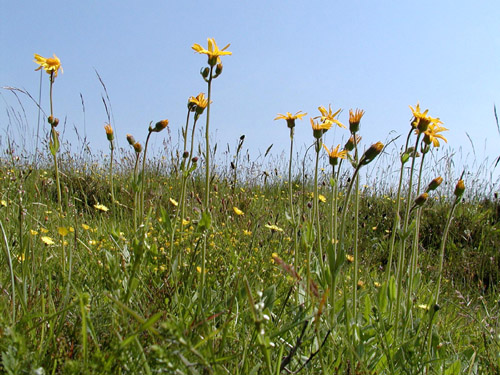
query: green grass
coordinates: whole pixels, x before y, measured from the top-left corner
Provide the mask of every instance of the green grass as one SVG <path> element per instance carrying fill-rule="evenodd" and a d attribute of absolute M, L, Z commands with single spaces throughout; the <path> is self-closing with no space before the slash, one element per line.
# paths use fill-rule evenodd
<path fill-rule="evenodd" d="M 129 171 L 114 175 L 118 204 L 112 204 L 107 170 L 96 165 L 84 174 L 85 165 L 62 169 L 64 216 L 59 215 L 54 175 L 51 169 L 30 169 L 4 160 L 1 175 L 2 223 L 5 233 L 2 240 L 0 347 L 3 372 L 22 374 L 44 369 L 46 373 L 241 373 L 280 373 L 279 367 L 303 373 L 421 373 L 429 363 L 431 373 L 455 373 L 452 366 L 460 366 L 461 373 L 498 373 L 498 245 L 500 232 L 496 200 L 465 203 L 456 210 L 446 254 L 443 289 L 439 311 L 426 310 L 437 278 L 437 262 L 440 239 L 450 202 L 435 200 L 424 209 L 421 233 L 421 253 L 408 318 L 404 340 L 398 345 L 390 319 L 390 306 L 394 301 L 390 283 L 383 284 L 388 254 L 387 246 L 394 213 L 394 198 L 375 193 L 362 193 L 360 207 L 360 279 L 364 283 L 358 290 L 359 315 L 355 321 L 347 312 L 352 304 L 351 265 L 348 261 L 341 270 L 334 306 L 320 302 L 328 287 L 320 274 L 317 261 L 311 266 L 319 297 L 306 298 L 305 287 L 272 259 L 274 252 L 287 264 L 293 264 L 293 232 L 287 220 L 288 186 L 278 181 L 265 185 L 240 183 L 235 190 L 232 177 L 214 179 L 211 201 L 212 226 L 207 235 L 207 270 L 203 307 L 199 306 L 199 267 L 203 234 L 196 230 L 203 184 L 196 173 L 189 181 L 186 216 L 191 220 L 181 234 L 177 225 L 174 249 L 183 253 L 182 263 L 174 268 L 169 253 L 173 217 L 177 208 L 168 199 L 179 199 L 181 186 L 176 174 L 160 175 L 150 171 L 145 190 L 147 214 L 140 228 L 133 227 L 133 197 Z M 294 200 L 310 202 L 311 185 L 304 191 L 294 183 Z M 321 219 L 327 221 L 329 201 L 319 204 Z M 285 231 L 270 231 L 265 224 L 275 224 Z M 110 208 L 106 213 L 93 206 L 98 202 Z M 52 238 L 54 245 L 43 244 L 42 235 Z M 327 186 L 320 185 L 320 193 L 328 197 Z M 235 215 L 233 206 L 243 210 L 244 216 Z M 58 227 L 70 230 L 64 237 L 59 233 Z M 425 343 L 431 331 L 431 352 Z M 13 284 L 8 259 L 12 262 Z M 297 270 L 304 277 L 304 265 Z"/>

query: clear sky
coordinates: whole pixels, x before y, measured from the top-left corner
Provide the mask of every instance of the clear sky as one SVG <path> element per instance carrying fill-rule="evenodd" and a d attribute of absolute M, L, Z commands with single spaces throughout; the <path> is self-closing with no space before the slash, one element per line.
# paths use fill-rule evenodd
<path fill-rule="evenodd" d="M 0 31 L 2 66 L 0 73 L 0 86 L 22 87 L 37 98 L 40 76 L 33 61 L 34 52 L 49 58 L 54 52 L 61 60 L 65 72 L 57 78 L 54 89 L 55 116 L 68 119 L 64 139 L 75 140 L 73 127 L 86 134 L 93 150 L 108 150 L 103 128 L 107 116 L 100 96 L 104 93 L 94 70 L 99 72 L 109 93 L 119 145 L 126 146 L 125 133 L 131 133 L 139 140 L 144 140 L 149 122 L 168 118 L 174 139 L 185 122 L 187 97 L 206 91 L 206 85 L 199 74 L 207 59 L 191 50 L 193 42 L 206 46 L 208 36 L 214 38 L 222 49 L 228 42 L 234 55 L 223 57 L 224 73 L 214 81 L 211 128 L 218 143 L 235 145 L 240 135 L 246 134 L 245 147 L 264 152 L 272 142 L 275 153 L 288 149 L 288 131 L 284 121 L 272 121 L 277 113 L 304 111 L 315 117 L 319 105 L 344 109 L 339 119 L 347 124 L 349 108 L 363 108 L 366 112 L 360 127 L 364 145 L 386 140 L 389 133 L 407 134 L 411 114 L 409 106 L 418 103 L 434 117 L 440 117 L 449 131 L 445 133 L 451 147 L 466 156 L 473 153 L 466 131 L 473 142 L 477 159 L 493 161 L 500 153 L 500 139 L 492 112 L 495 102 L 500 108 L 500 4 L 496 1 L 325 1 L 230 0 L 218 1 L 131 1 L 127 0 L 85 1 L 1 1 Z M 0 90 L 0 134 L 4 142 L 9 124 L 7 107 L 19 108 L 15 97 L 6 90 Z M 296 140 L 299 147 L 313 141 L 308 117 L 297 124 Z M 27 112 L 29 141 L 36 126 L 36 110 L 29 100 L 22 99 Z M 326 134 L 325 141 L 329 146 L 345 141 L 347 133 L 341 129 Z M 43 74 L 42 106 L 48 110 L 48 74 Z M 85 103 L 85 117 L 82 110 L 81 95 Z M 158 142 L 168 133 L 161 133 Z"/>

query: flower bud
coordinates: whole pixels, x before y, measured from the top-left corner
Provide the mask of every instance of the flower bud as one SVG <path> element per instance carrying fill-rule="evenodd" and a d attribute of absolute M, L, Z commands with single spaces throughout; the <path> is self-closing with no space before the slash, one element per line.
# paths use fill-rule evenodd
<path fill-rule="evenodd" d="M 142 150 L 142 145 L 138 142 L 136 142 L 133 146 L 134 149 L 136 153 L 140 153 Z"/>
<path fill-rule="evenodd" d="M 431 181 L 428 186 L 426 190 L 426 192 L 432 191 L 434 190 L 442 183 L 443 179 L 443 178 L 439 176 Z"/>
<path fill-rule="evenodd" d="M 193 157 L 192 160 L 192 161 L 195 165 L 199 159 L 198 157 Z"/>
<path fill-rule="evenodd" d="M 351 151 L 354 149 L 355 145 L 360 143 L 361 139 L 361 137 L 359 136 L 355 136 L 351 135 L 351 136 L 347 142 L 344 147 L 344 149 L 350 152 Z"/>
<path fill-rule="evenodd" d="M 463 179 L 459 180 L 457 184 L 455 189 L 454 194 L 457 198 L 461 198 L 465 190 L 465 185 Z"/>
<path fill-rule="evenodd" d="M 188 151 L 184 151 L 182 156 L 184 160 L 185 159 L 189 157 L 189 152 Z"/>
<path fill-rule="evenodd" d="M 223 66 L 222 63 L 218 63 L 220 64 L 217 64 L 215 71 L 215 75 L 217 76 L 221 74 L 223 70 Z"/>
<path fill-rule="evenodd" d="M 378 142 L 374 144 L 367 150 L 366 150 L 361 159 L 360 162 L 361 165 L 366 165 L 372 161 L 375 157 L 379 155 L 382 150 L 383 150 L 384 146 L 381 142 Z"/>
<path fill-rule="evenodd" d="M 414 202 L 414 207 L 420 207 L 427 201 L 428 197 L 428 193 L 424 192 L 426 193 L 423 193 L 416 198 Z"/>
<path fill-rule="evenodd" d="M 128 140 L 129 145 L 134 146 L 136 142 L 135 139 L 131 134 L 127 134 L 126 136 L 127 142 Z"/>
<path fill-rule="evenodd" d="M 206 68 L 201 69 L 200 73 L 204 79 L 207 79 L 209 75 L 210 71 L 211 70 L 207 67 L 204 67 Z"/>
<path fill-rule="evenodd" d="M 114 137 L 114 133 L 112 128 L 110 124 L 106 124 L 104 127 L 108 141 L 113 141 Z"/>
<path fill-rule="evenodd" d="M 49 121 L 47 122 L 51 125 L 53 125 L 54 119 L 55 118 L 51 115 L 50 115 L 47 120 Z"/>
<path fill-rule="evenodd" d="M 159 132 L 166 128 L 168 126 L 169 122 L 166 118 L 165 120 L 162 120 L 156 123 L 154 129 L 151 131 L 158 132 Z"/>

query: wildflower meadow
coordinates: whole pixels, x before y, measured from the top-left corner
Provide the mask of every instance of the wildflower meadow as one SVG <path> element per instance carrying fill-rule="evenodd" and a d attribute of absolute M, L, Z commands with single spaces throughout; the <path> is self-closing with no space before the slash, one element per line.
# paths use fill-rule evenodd
<path fill-rule="evenodd" d="M 0 157 L 0 374 L 372 374 L 500 374 L 499 280 L 500 206 L 494 182 L 480 186 L 464 166 L 453 170 L 453 156 L 441 150 L 453 128 L 438 118 L 439 108 L 427 110 L 418 103 L 409 103 L 409 123 L 395 126 L 394 134 L 375 139 L 363 139 L 363 109 L 344 110 L 321 102 L 316 113 L 306 113 L 303 108 L 277 108 L 273 124 L 281 129 L 289 147 L 282 155 L 272 155 L 270 147 L 254 162 L 246 152 L 244 134 L 222 154 L 212 136 L 211 107 L 225 105 L 214 101 L 212 88 L 225 85 L 223 63 L 231 68 L 230 44 L 220 49 L 213 38 L 206 47 L 193 43 L 193 59 L 200 59 L 200 91 L 187 99 L 185 124 L 173 124 L 166 118 L 155 119 L 134 134 L 126 134 L 127 148 L 116 147 L 116 126 L 109 115 L 95 131 L 107 139 L 109 150 L 103 158 L 73 153 L 60 132 L 59 105 L 52 97 L 64 75 L 60 58 L 34 55 L 34 68 L 45 71 L 42 84 L 49 87 L 48 105 L 39 107 L 45 121 L 39 150 L 24 150 L 8 137 Z M 169 131 L 179 133 L 179 142 L 171 142 L 162 154 L 148 149 L 152 138 L 162 138 Z M 311 127 L 310 139 L 296 139 L 295 126 Z M 331 139 L 332 127 L 347 140 Z M 23 90 L 4 88 L 22 98 Z"/>

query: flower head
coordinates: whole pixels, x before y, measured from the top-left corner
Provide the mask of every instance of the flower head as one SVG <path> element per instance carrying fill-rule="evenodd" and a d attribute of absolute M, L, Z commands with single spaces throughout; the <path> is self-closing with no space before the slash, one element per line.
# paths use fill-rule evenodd
<path fill-rule="evenodd" d="M 286 115 L 280 114 L 278 112 L 278 116 L 273 120 L 283 119 L 287 121 L 287 126 L 291 129 L 295 127 L 295 120 L 298 119 L 303 119 L 301 118 L 307 115 L 307 113 L 300 113 L 303 111 L 299 111 L 294 114 L 293 116 L 290 112 L 286 112 Z"/>
<path fill-rule="evenodd" d="M 384 146 L 381 142 L 377 142 L 369 147 L 365 152 L 362 157 L 360 161 L 360 165 L 365 165 L 369 163 L 374 160 L 375 157 L 379 155 L 382 150 L 383 150 Z"/>
<path fill-rule="evenodd" d="M 113 141 L 114 137 L 113 129 L 112 128 L 110 124 L 106 124 L 104 127 L 105 131 L 108 141 Z"/>
<path fill-rule="evenodd" d="M 191 111 L 195 111 L 198 116 L 202 114 L 209 103 L 208 104 L 208 99 L 206 98 L 204 93 L 200 93 L 195 97 L 191 96 L 188 100 L 188 109 Z"/>
<path fill-rule="evenodd" d="M 333 146 L 331 150 L 329 150 L 327 146 L 323 143 L 323 146 L 329 156 L 329 161 L 332 166 L 333 166 L 337 165 L 338 161 L 339 158 L 344 159 L 345 159 L 347 155 L 347 151 L 345 150 L 339 151 L 340 145 L 338 145 L 334 150 Z"/>
<path fill-rule="evenodd" d="M 316 119 L 320 118 L 323 123 L 330 123 L 330 125 L 336 124 L 340 127 L 343 128 L 347 128 L 337 119 L 336 118 L 341 111 L 341 109 L 337 110 L 334 114 L 331 108 L 330 104 L 328 110 L 324 107 L 322 106 L 318 107 L 319 112 L 320 110 L 321 116 L 314 117 Z"/>
<path fill-rule="evenodd" d="M 221 63 L 220 56 L 226 55 L 230 55 L 233 53 L 225 50 L 231 45 L 228 44 L 220 50 L 217 45 L 213 38 L 208 38 L 208 49 L 204 49 L 201 45 L 197 44 L 193 44 L 192 49 L 199 53 L 208 55 L 208 63 L 210 66 L 214 66 L 219 63 Z"/>
<path fill-rule="evenodd" d="M 37 54 L 34 54 L 35 60 L 33 61 L 40 65 L 35 71 L 37 71 L 43 68 L 48 74 L 52 74 L 56 77 L 57 77 L 58 71 L 60 68 L 62 73 L 63 71 L 60 60 L 59 59 L 55 54 L 53 54 L 53 58 L 45 58 Z"/>
<path fill-rule="evenodd" d="M 47 245 L 54 245 L 55 243 L 51 237 L 45 236 L 40 237 L 41 241 Z"/>
<path fill-rule="evenodd" d="M 347 151 L 352 151 L 357 144 L 359 144 L 362 138 L 361 136 L 357 135 L 355 136 L 351 135 L 349 139 L 346 143 L 344 147 Z"/>
<path fill-rule="evenodd" d="M 236 215 L 240 216 L 244 215 L 244 212 L 237 207 L 233 207 L 233 210 Z"/>
<path fill-rule="evenodd" d="M 441 123 L 439 119 L 432 119 L 434 120 L 438 120 L 439 122 L 432 123 L 428 126 L 426 131 L 424 133 L 424 137 L 423 141 L 428 145 L 432 143 L 434 147 L 438 147 L 440 146 L 439 139 L 443 140 L 443 141 L 447 142 L 446 138 L 440 134 L 438 133 L 445 131 L 449 130 L 448 129 L 443 127 L 438 124 Z"/>
<path fill-rule="evenodd" d="M 98 204 L 94 204 L 94 208 L 96 208 L 96 209 L 101 211 L 106 212 L 109 210 L 105 205 L 97 203 Z"/>
<path fill-rule="evenodd" d="M 159 132 L 166 128 L 168 126 L 169 122 L 170 121 L 166 119 L 164 120 L 159 121 L 154 125 L 156 126 L 149 131 L 155 132 Z"/>
<path fill-rule="evenodd" d="M 313 136 L 317 139 L 321 138 L 324 133 L 331 128 L 331 127 L 333 123 L 329 121 L 321 122 L 322 123 L 316 122 L 311 118 L 310 120 L 313 131 Z"/>
<path fill-rule="evenodd" d="M 351 133 L 355 133 L 360 130 L 359 129 L 359 124 L 361 119 L 365 112 L 362 110 L 356 109 L 353 113 L 353 111 L 354 110 L 350 109 L 349 114 L 349 121 L 350 129 Z"/>

